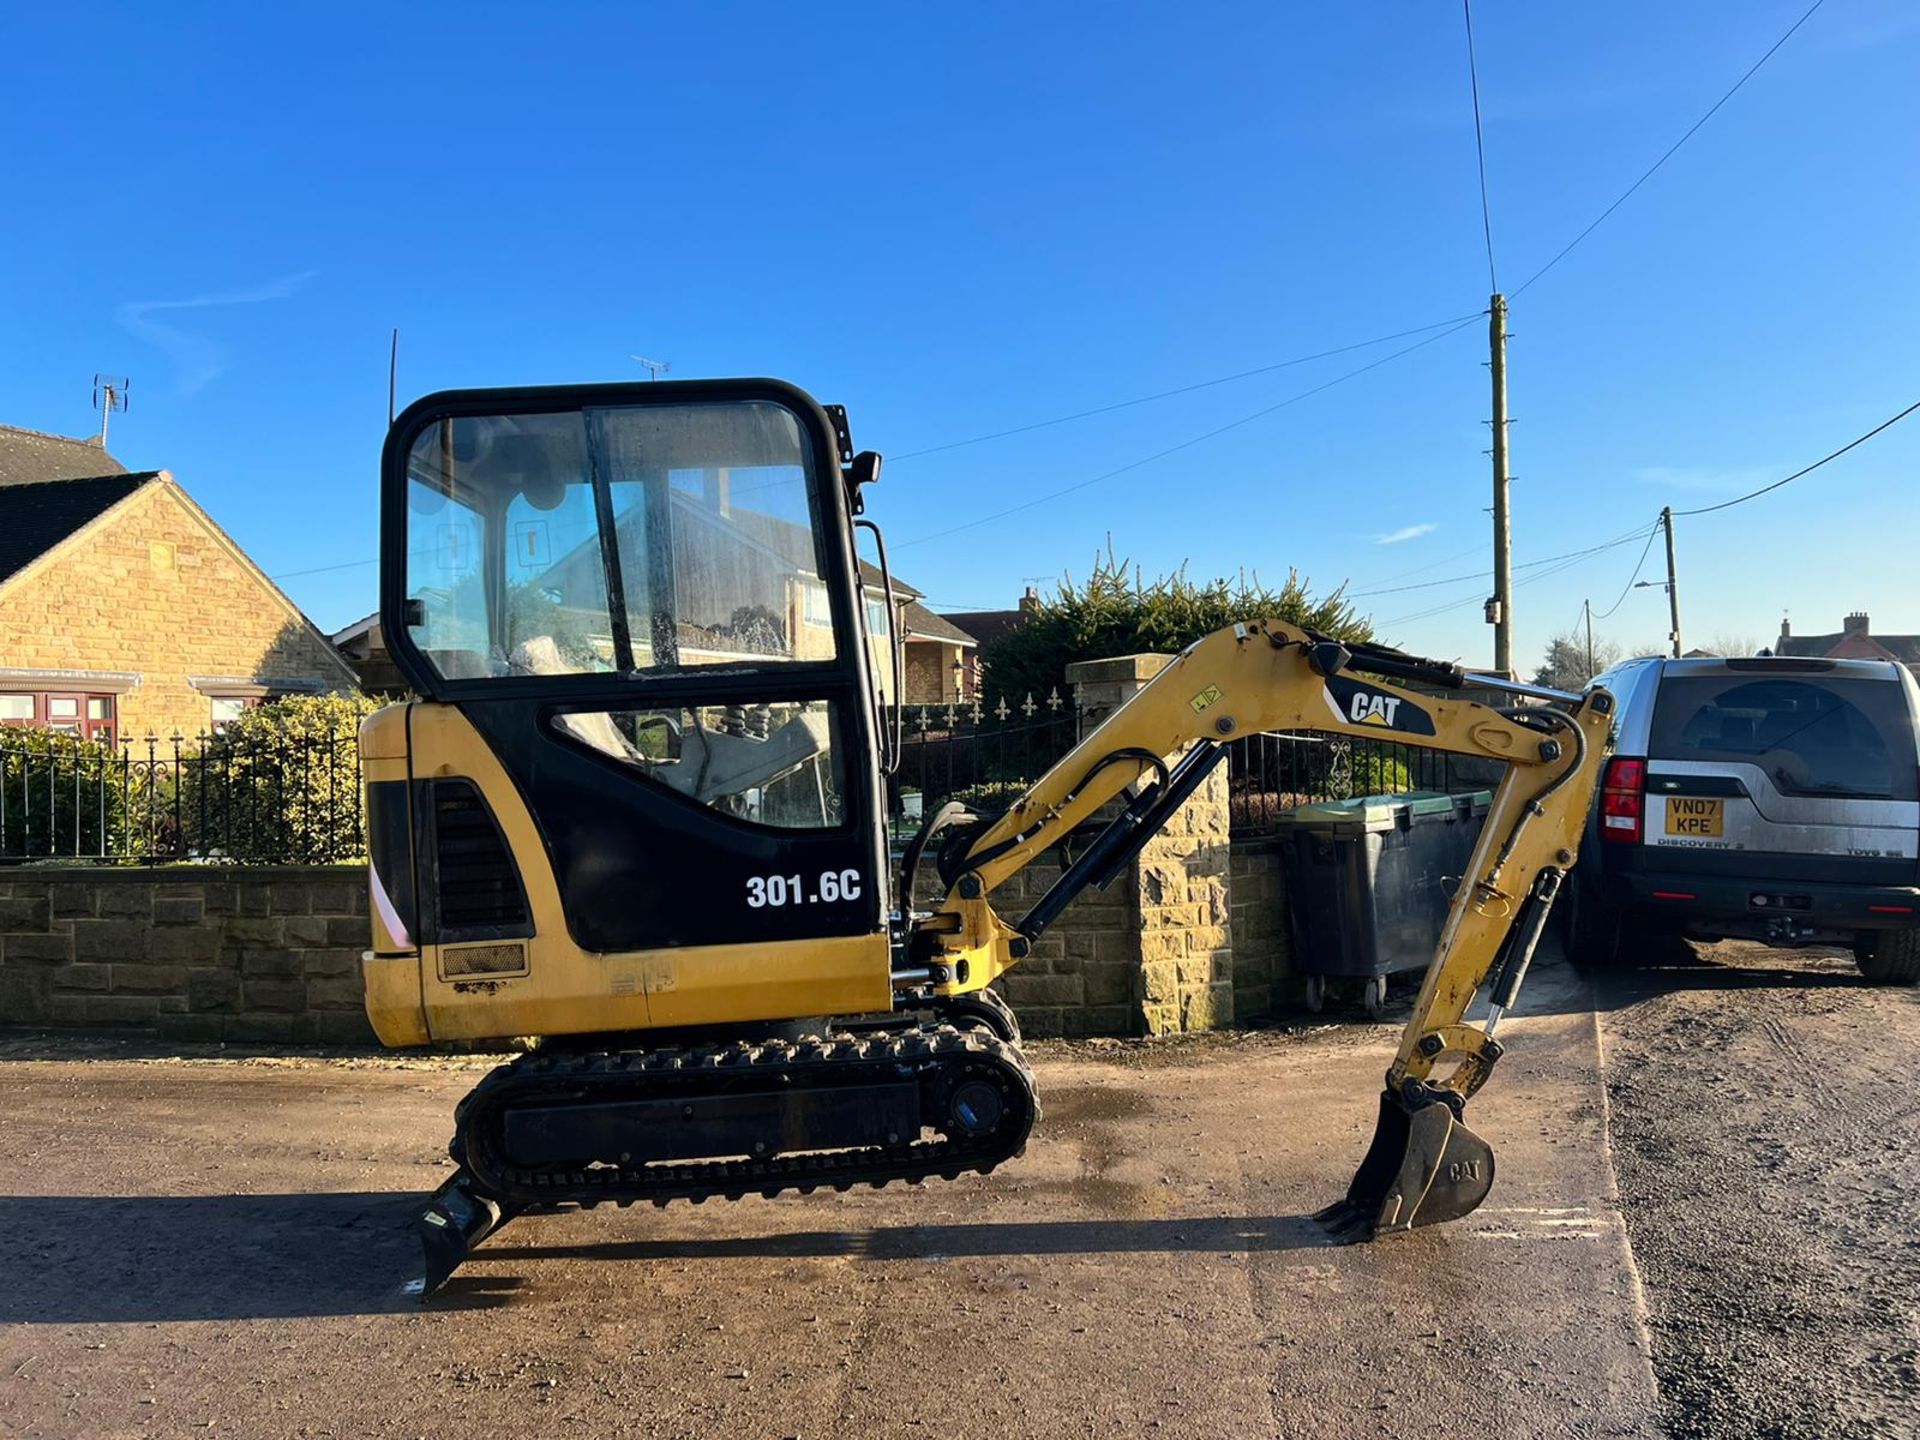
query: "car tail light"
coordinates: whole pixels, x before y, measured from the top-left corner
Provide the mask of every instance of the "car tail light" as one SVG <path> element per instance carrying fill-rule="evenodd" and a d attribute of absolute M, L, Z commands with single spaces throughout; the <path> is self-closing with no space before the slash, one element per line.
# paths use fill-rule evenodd
<path fill-rule="evenodd" d="M 1599 832 L 1602 840 L 1621 843 L 1637 843 L 1642 840 L 1646 765 L 1644 759 L 1616 758 L 1610 761 L 1603 780 L 1599 817 Z"/>

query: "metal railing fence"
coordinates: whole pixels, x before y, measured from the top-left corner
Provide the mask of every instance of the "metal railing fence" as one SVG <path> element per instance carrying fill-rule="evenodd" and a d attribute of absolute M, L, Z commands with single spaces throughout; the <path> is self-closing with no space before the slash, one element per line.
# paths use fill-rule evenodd
<path fill-rule="evenodd" d="M 1056 690 L 1043 701 L 1029 695 L 1019 704 L 909 705 L 899 711 L 905 740 L 895 786 L 909 797 L 909 812 L 898 819 L 908 828 L 945 801 L 956 799 L 982 810 L 999 809 L 1028 787 L 1074 746 L 1084 717 Z M 1386 741 L 1308 733 L 1264 733 L 1227 742 L 1232 834 L 1249 837 L 1272 833 L 1280 816 L 1301 806 L 1370 795 L 1480 787 L 1444 754 Z"/>
<path fill-rule="evenodd" d="M 979 809 L 998 809 L 1020 794 L 1075 745 L 1082 716 L 1057 689 L 1042 699 L 1027 694 L 1017 705 L 1003 698 L 989 705 L 977 701 L 942 705 L 908 705 L 888 710 L 884 721 L 900 724 L 903 744 L 894 782 L 910 807 L 903 819 L 910 827 L 918 816 L 954 799 Z"/>
<path fill-rule="evenodd" d="M 1292 732 L 1255 734 L 1229 743 L 1230 832 L 1237 837 L 1254 837 L 1273 833 L 1281 816 L 1300 807 L 1369 795 L 1454 790 L 1465 784 L 1444 753 L 1384 741 Z"/>
<path fill-rule="evenodd" d="M 353 861 L 365 855 L 359 753 L 351 736 L 230 741 L 220 736 L 127 739 L 112 745 L 39 730 L 0 731 L 0 865 L 49 860 L 154 863 L 194 861 L 263 864 L 321 864 Z"/>

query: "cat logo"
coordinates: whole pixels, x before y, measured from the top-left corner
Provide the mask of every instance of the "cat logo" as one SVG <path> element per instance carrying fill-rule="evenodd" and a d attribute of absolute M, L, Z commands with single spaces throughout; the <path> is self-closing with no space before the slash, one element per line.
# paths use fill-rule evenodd
<path fill-rule="evenodd" d="M 1395 714 L 1401 702 L 1398 698 L 1378 693 L 1356 692 L 1352 697 L 1349 709 L 1349 718 L 1355 722 L 1392 728 L 1395 723 Z"/>
<path fill-rule="evenodd" d="M 1429 736 L 1436 733 L 1433 718 L 1409 692 L 1399 692 L 1357 682 L 1343 675 L 1327 678 L 1326 701 L 1331 712 L 1343 726 L 1358 725 L 1395 731 L 1404 734 Z"/>

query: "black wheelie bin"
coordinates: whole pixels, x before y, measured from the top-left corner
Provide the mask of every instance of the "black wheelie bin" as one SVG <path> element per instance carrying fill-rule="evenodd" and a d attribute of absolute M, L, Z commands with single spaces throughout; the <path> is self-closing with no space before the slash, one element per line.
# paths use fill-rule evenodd
<path fill-rule="evenodd" d="M 1465 871 L 1491 801 L 1491 791 L 1454 795 L 1432 792 L 1369 796 L 1303 807 L 1279 817 L 1280 853 L 1291 919 L 1294 967 L 1305 977 L 1307 1009 L 1319 1012 L 1332 983 L 1342 989 L 1358 980 L 1361 998 L 1370 1016 L 1382 1013 L 1389 974 L 1424 970 L 1433 955 L 1454 890 Z"/>

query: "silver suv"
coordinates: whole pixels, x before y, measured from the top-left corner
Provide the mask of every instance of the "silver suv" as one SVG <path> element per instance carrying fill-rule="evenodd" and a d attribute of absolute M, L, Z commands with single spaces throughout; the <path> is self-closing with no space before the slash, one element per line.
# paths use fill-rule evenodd
<path fill-rule="evenodd" d="M 1615 742 L 1570 888 L 1569 949 L 1575 961 L 1599 966 L 1631 958 L 1637 939 L 1652 931 L 1701 938 L 1752 938 L 1779 945 L 1848 945 L 1867 979 L 1894 985 L 1920 980 L 1920 688 L 1905 668 L 1888 661 L 1758 657 L 1749 659 L 1644 659 L 1624 663 L 1596 679 L 1618 698 Z"/>

